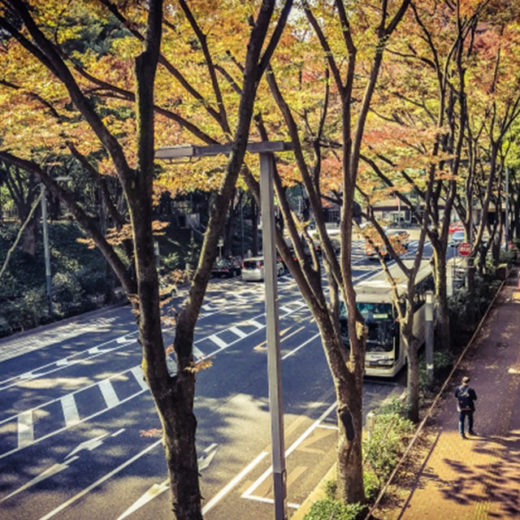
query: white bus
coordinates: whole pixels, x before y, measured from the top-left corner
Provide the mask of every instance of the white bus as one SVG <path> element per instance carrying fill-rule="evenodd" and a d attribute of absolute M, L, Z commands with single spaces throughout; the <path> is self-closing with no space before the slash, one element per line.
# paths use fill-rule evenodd
<path fill-rule="evenodd" d="M 355 286 L 357 307 L 363 316 L 368 329 L 368 334 L 365 359 L 365 376 L 394 377 L 406 363 L 400 326 L 397 320 L 398 314 L 393 301 L 393 290 L 383 270 L 373 276 L 360 282 Z M 431 265 L 428 260 L 423 260 L 416 277 L 415 287 L 413 333 L 423 344 L 425 337 L 425 293 L 434 287 Z M 388 269 L 397 282 L 398 294 L 403 297 L 407 289 L 406 277 L 395 263 Z M 348 332 L 346 306 L 342 301 L 340 307 L 340 319 L 343 341 L 348 346 Z M 413 260 L 404 260 L 405 266 L 411 267 Z"/>

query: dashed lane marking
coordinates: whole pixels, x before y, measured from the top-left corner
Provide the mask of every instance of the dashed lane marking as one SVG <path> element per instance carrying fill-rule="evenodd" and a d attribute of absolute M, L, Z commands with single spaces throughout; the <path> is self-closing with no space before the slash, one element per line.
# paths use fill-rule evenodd
<path fill-rule="evenodd" d="M 34 433 L 33 414 L 32 410 L 27 410 L 18 415 L 18 447 L 24 447 L 30 445 L 34 440 Z"/>
<path fill-rule="evenodd" d="M 130 371 L 140 386 L 142 390 L 147 390 L 148 388 L 146 381 L 144 380 L 144 376 L 142 370 L 140 366 L 136 366 L 132 368 L 131 367 Z"/>
<path fill-rule="evenodd" d="M 148 390 L 140 366 L 136 366 L 130 369 L 114 375 L 110 378 L 88 386 L 64 396 L 54 399 L 36 407 L 0 421 L 0 426 L 8 436 L 13 429 L 8 426 L 13 424 L 16 429 L 17 438 L 15 447 L 9 450 L 7 441 L 0 443 L 0 450 L 5 448 L 5 452 L 0 451 L 0 460 L 28 446 L 36 443 L 68 429 L 72 424 L 77 425 L 98 416 L 117 405 L 124 403 Z M 40 437 L 35 438 L 34 427 L 37 415 L 34 413 L 39 410 L 43 411 L 56 402 L 60 403 L 65 425 L 54 430 Z M 80 416 L 77 407 L 77 398 L 81 394 L 89 395 L 88 391 L 97 387 L 105 401 L 106 406 L 86 416 Z M 119 399 L 109 379 L 120 378 L 126 374 L 132 375 L 139 385 L 139 390 L 129 395 L 123 399 Z"/>
<path fill-rule="evenodd" d="M 209 339 L 215 343 L 218 347 L 223 348 L 227 347 L 228 343 L 220 339 L 217 335 L 213 334 L 214 335 L 209 336 Z"/>
<path fill-rule="evenodd" d="M 98 384 L 98 386 L 102 394 L 108 409 L 115 407 L 119 403 L 119 399 L 109 379 L 105 379 Z"/>
<path fill-rule="evenodd" d="M 237 327 L 234 326 L 229 329 L 232 333 L 233 333 L 241 338 L 244 338 L 248 336 L 248 334 L 244 332 Z"/>
<path fill-rule="evenodd" d="M 65 422 L 68 427 L 72 427 L 80 422 L 80 418 L 76 403 L 74 397 L 70 394 L 65 394 L 61 399 L 61 404 L 64 416 Z"/>

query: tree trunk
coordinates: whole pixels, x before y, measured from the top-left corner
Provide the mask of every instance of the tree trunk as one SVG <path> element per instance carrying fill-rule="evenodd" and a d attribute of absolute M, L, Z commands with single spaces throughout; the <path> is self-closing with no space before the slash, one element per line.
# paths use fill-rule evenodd
<path fill-rule="evenodd" d="M 337 480 L 339 493 L 342 500 L 348 503 L 360 502 L 364 503 L 366 500 L 364 492 L 362 451 L 361 447 L 362 437 L 362 385 L 353 388 L 349 385 L 342 383 L 335 387 L 338 405 L 337 414 L 338 430 L 337 453 Z"/>
<path fill-rule="evenodd" d="M 434 249 L 435 281 L 435 290 L 436 298 L 435 313 L 436 335 L 440 348 L 448 350 L 451 344 L 447 289 L 447 263 L 445 253 L 442 247 L 440 252 Z"/>
<path fill-rule="evenodd" d="M 36 252 L 36 245 L 37 225 L 37 221 L 33 217 L 27 225 L 24 231 L 23 236 L 22 248 L 23 252 L 33 257 L 35 256 Z"/>
<path fill-rule="evenodd" d="M 419 420 L 419 373 L 418 350 L 416 343 L 413 339 L 406 347 L 408 353 L 407 374 L 407 394 L 408 414 L 408 418 L 416 424 Z"/>
<path fill-rule="evenodd" d="M 256 202 L 252 199 L 251 206 L 252 219 L 251 217 L 252 224 L 252 228 L 251 233 L 252 242 L 251 247 L 253 256 L 258 255 L 259 248 L 258 231 L 258 208 Z"/>

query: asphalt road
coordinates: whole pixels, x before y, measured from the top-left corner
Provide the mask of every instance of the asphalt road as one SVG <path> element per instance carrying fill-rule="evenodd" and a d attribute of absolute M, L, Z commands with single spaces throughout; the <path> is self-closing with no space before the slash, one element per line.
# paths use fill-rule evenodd
<path fill-rule="evenodd" d="M 126 306 L 84 316 L 0 341 L 0 520 L 66 519 L 87 520 L 171 518 L 165 461 L 158 433 L 159 422 L 140 370 L 140 349 L 137 343 L 135 319 Z M 196 328 L 195 356 L 212 359 L 214 365 L 198 374 L 195 409 L 198 422 L 197 439 L 205 519 L 214 520 L 272 518 L 273 502 L 270 465 L 270 435 L 263 299 L 263 284 L 232 279 L 212 281 Z M 298 507 L 334 462 L 336 437 L 334 392 L 316 327 L 290 275 L 279 278 L 280 316 L 286 456 L 289 509 Z M 364 408 L 367 413 L 389 394 L 401 392 L 401 382 L 365 382 Z M 360 250 L 354 260 L 358 280 L 369 276 L 380 266 L 367 260 Z M 409 254 L 413 255 L 413 242 Z"/>

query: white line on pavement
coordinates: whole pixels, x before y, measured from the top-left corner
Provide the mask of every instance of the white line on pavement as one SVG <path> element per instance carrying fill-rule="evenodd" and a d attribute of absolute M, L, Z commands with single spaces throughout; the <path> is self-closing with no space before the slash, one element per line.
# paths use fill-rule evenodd
<path fill-rule="evenodd" d="M 23 412 L 18 415 L 18 447 L 24 447 L 32 443 L 34 439 L 34 435 L 33 414 L 31 409 L 27 411 Z"/>
<path fill-rule="evenodd" d="M 219 338 L 216 334 L 212 334 L 214 335 L 209 336 L 208 340 L 209 339 L 219 347 L 221 348 L 225 348 L 227 345 L 227 343 Z"/>
<path fill-rule="evenodd" d="M 263 451 L 225 486 L 203 507 L 202 512 L 203 515 L 207 513 L 210 510 L 226 495 L 253 469 L 268 455 L 268 452 Z"/>
<path fill-rule="evenodd" d="M 247 337 L 248 334 L 244 332 L 237 327 L 234 326 L 229 328 L 230 331 L 241 338 Z"/>
<path fill-rule="evenodd" d="M 160 444 L 162 442 L 162 438 L 146 448 L 98 480 L 65 502 L 47 514 L 39 518 L 39 520 L 47 520 L 53 517 L 57 514 L 65 509 L 95 488 L 125 468 Z"/>
<path fill-rule="evenodd" d="M 107 406 L 107 408 L 112 408 L 119 403 L 119 399 L 109 379 L 102 380 L 98 385 Z"/>
<path fill-rule="evenodd" d="M 329 406 L 315 422 L 285 451 L 285 457 L 287 458 L 320 424 L 326 416 L 330 414 L 332 410 L 336 407 L 336 401 L 333 404 Z M 242 494 L 242 498 L 253 498 L 252 494 L 257 488 L 272 472 L 272 464 L 246 491 Z"/>
<path fill-rule="evenodd" d="M 71 427 L 75 425 L 80 422 L 79 412 L 78 411 L 75 400 L 72 394 L 67 394 L 60 398 L 64 417 L 67 428 Z"/>
<path fill-rule="evenodd" d="M 148 390 L 148 386 L 144 378 L 143 372 L 140 366 L 138 365 L 130 369 L 131 372 L 136 380 L 140 386 L 142 390 Z"/>
<path fill-rule="evenodd" d="M 291 351 L 284 355 L 281 359 L 284 360 L 296 353 L 298 351 L 309 343 L 316 339 L 316 338 L 320 336 L 319 332 L 306 341 Z"/>

